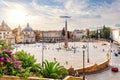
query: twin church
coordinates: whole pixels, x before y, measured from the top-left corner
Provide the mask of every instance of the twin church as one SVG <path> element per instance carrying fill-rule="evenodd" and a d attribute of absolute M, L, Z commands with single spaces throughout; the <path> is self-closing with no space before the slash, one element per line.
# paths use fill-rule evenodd
<path fill-rule="evenodd" d="M 33 29 L 29 26 L 29 23 L 27 23 L 27 26 L 22 30 L 20 25 L 18 26 L 19 27 L 13 30 L 6 24 L 4 20 L 3 20 L 0 26 L 0 40 L 4 40 L 5 42 L 9 44 L 22 43 L 34 43 L 35 41 L 35 33 Z"/>

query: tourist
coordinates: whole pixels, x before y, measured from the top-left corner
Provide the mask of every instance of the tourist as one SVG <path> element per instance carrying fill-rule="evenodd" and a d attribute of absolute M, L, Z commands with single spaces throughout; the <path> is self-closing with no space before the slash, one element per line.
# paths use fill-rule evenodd
<path fill-rule="evenodd" d="M 66 65 L 68 65 L 68 61 L 66 61 Z"/>
<path fill-rule="evenodd" d="M 55 63 L 56 62 L 56 58 L 54 58 Z"/>

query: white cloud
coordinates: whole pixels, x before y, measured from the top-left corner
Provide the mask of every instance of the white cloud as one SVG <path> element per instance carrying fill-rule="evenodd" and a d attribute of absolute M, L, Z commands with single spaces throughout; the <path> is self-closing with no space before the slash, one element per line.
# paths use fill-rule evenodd
<path fill-rule="evenodd" d="M 94 12 L 91 12 L 92 14 L 98 14 L 102 16 L 102 18 L 98 20 L 101 22 L 101 24 L 106 24 L 106 25 L 109 25 L 112 26 L 113 24 L 115 24 L 115 23 L 120 23 L 120 15 L 119 14 L 120 14 L 120 9 L 119 9 L 120 5 L 118 4 L 120 1 L 119 0 L 112 3 L 112 4 L 107 4 L 107 3 L 103 4 L 103 6 L 100 7 L 100 6 L 98 6 L 96 7 Z M 118 1 L 119 1 L 119 2 Z M 98 23 L 99 24 L 99 23 Z"/>
<path fill-rule="evenodd" d="M 9 23 L 11 22 L 8 19 L 7 21 L 7 17 L 3 17 L 9 15 L 6 13 L 13 9 L 18 9 L 22 10 L 26 12 L 26 16 L 28 17 L 27 21 L 24 23 L 21 23 L 23 27 L 26 26 L 26 23 L 27 22 L 30 22 L 30 25 L 35 29 L 46 30 L 50 29 L 51 30 L 55 30 L 55 29 L 59 30 L 63 28 L 64 26 L 64 19 L 62 19 L 58 16 L 64 15 L 68 15 L 71 16 L 71 19 L 68 19 L 68 29 L 71 30 L 84 28 L 95 27 L 99 27 L 104 25 L 113 26 L 113 24 L 119 24 L 120 22 L 120 15 L 119 17 L 120 11 L 120 4 L 119 6 L 120 0 L 117 0 L 115 1 L 111 4 L 104 3 L 103 5 L 95 5 L 91 7 L 87 7 L 90 5 L 89 0 L 54 0 L 54 1 L 62 3 L 64 5 L 58 6 L 53 6 L 55 7 L 48 5 L 41 5 L 37 3 L 37 0 L 32 0 L 32 2 L 27 4 L 25 3 L 19 2 L 8 2 L 10 1 L 0 3 L 0 6 L 2 6 L 0 10 L 3 11 L 0 14 L 1 15 L 3 15 L 1 19 L 5 18 L 5 19 L 9 24 L 14 26 L 15 24 L 15 27 L 20 24 Z M 2 4 L 3 3 L 5 4 Z"/>
<path fill-rule="evenodd" d="M 32 5 L 39 13 L 40 14 L 43 16 L 47 16 L 45 17 L 47 18 L 41 21 L 44 21 L 48 24 L 49 24 L 51 25 L 47 25 L 48 26 L 54 26 L 51 28 L 56 29 L 54 28 L 58 29 L 62 29 L 62 28 L 64 25 L 64 19 L 60 19 L 59 16 L 64 15 L 69 15 L 73 17 L 70 19 L 74 19 L 73 20 L 77 18 L 79 16 L 77 15 L 84 14 L 88 14 L 88 12 L 86 12 L 82 11 L 84 12 L 80 11 L 85 8 L 82 6 L 84 4 L 85 6 L 85 4 L 84 0 L 79 4 L 79 0 L 67 0 L 63 2 L 64 6 L 62 7 L 65 7 L 61 9 L 61 8 L 56 7 L 54 8 L 50 6 L 45 6 L 41 5 L 43 6 L 37 4 L 36 1 L 37 0 L 33 0 L 32 4 L 31 2 Z M 71 21 L 68 25 L 73 28 L 72 26 L 76 24 L 70 24 L 72 23 Z M 43 24 L 45 27 L 46 25 L 46 24 Z M 81 3 L 81 7 L 80 5 Z"/>

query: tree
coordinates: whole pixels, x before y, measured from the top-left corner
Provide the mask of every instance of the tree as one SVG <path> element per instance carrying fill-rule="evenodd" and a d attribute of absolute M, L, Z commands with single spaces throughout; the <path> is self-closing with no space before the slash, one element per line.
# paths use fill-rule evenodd
<path fill-rule="evenodd" d="M 69 40 L 70 38 L 70 33 L 71 32 L 67 31 L 67 36 Z"/>
<path fill-rule="evenodd" d="M 13 49 L 11 46 L 11 45 L 6 44 L 6 42 L 2 40 L 0 40 L 0 50 L 9 50 Z"/>
<path fill-rule="evenodd" d="M 110 27 L 106 27 L 104 24 L 102 31 L 101 29 L 101 37 L 105 39 L 109 39 L 110 35 L 110 31 L 111 31 Z"/>
<path fill-rule="evenodd" d="M 111 38 L 110 37 L 110 33 L 111 29 L 110 27 L 106 27 L 105 24 L 102 29 L 99 29 L 100 33 L 99 34 L 98 30 L 92 31 L 91 39 L 92 38 L 98 38 L 98 35 L 100 35 L 100 38 L 107 39 Z"/>
<path fill-rule="evenodd" d="M 62 35 L 65 36 L 65 29 L 63 27 L 62 31 Z"/>
<path fill-rule="evenodd" d="M 90 30 L 88 29 L 86 29 L 87 33 L 87 38 L 91 37 L 90 36 Z"/>
<path fill-rule="evenodd" d="M 91 38 L 95 38 L 95 31 L 91 31 Z"/>
<path fill-rule="evenodd" d="M 56 62 L 48 62 L 46 59 L 43 63 L 43 67 L 41 67 L 40 72 L 43 76 L 43 77 L 48 78 L 60 79 L 63 78 L 64 75 L 68 74 L 67 70 L 62 66 L 60 66 L 60 63 Z"/>

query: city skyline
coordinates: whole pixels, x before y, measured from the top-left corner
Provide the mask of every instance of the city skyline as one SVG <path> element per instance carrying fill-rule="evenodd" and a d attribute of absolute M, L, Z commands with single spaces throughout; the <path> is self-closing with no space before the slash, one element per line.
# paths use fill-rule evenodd
<path fill-rule="evenodd" d="M 13 29 L 19 26 L 19 23 L 23 29 L 24 28 L 25 28 L 27 23 L 29 22 L 31 27 L 34 29 L 43 30 L 61 30 L 64 26 L 64 19 L 60 18 L 60 16 L 65 16 L 63 15 L 71 16 L 70 20 L 69 18 L 68 21 L 68 30 L 71 30 L 85 28 L 91 28 L 89 29 L 101 27 L 104 25 L 114 27 L 120 27 L 120 18 L 119 13 L 120 15 L 120 8 L 119 10 L 120 4 L 119 6 L 120 0 L 18 0 L 0 0 L 0 12 L 1 10 L 0 17 L 0 22 L 4 21 L 3 20 Z"/>

